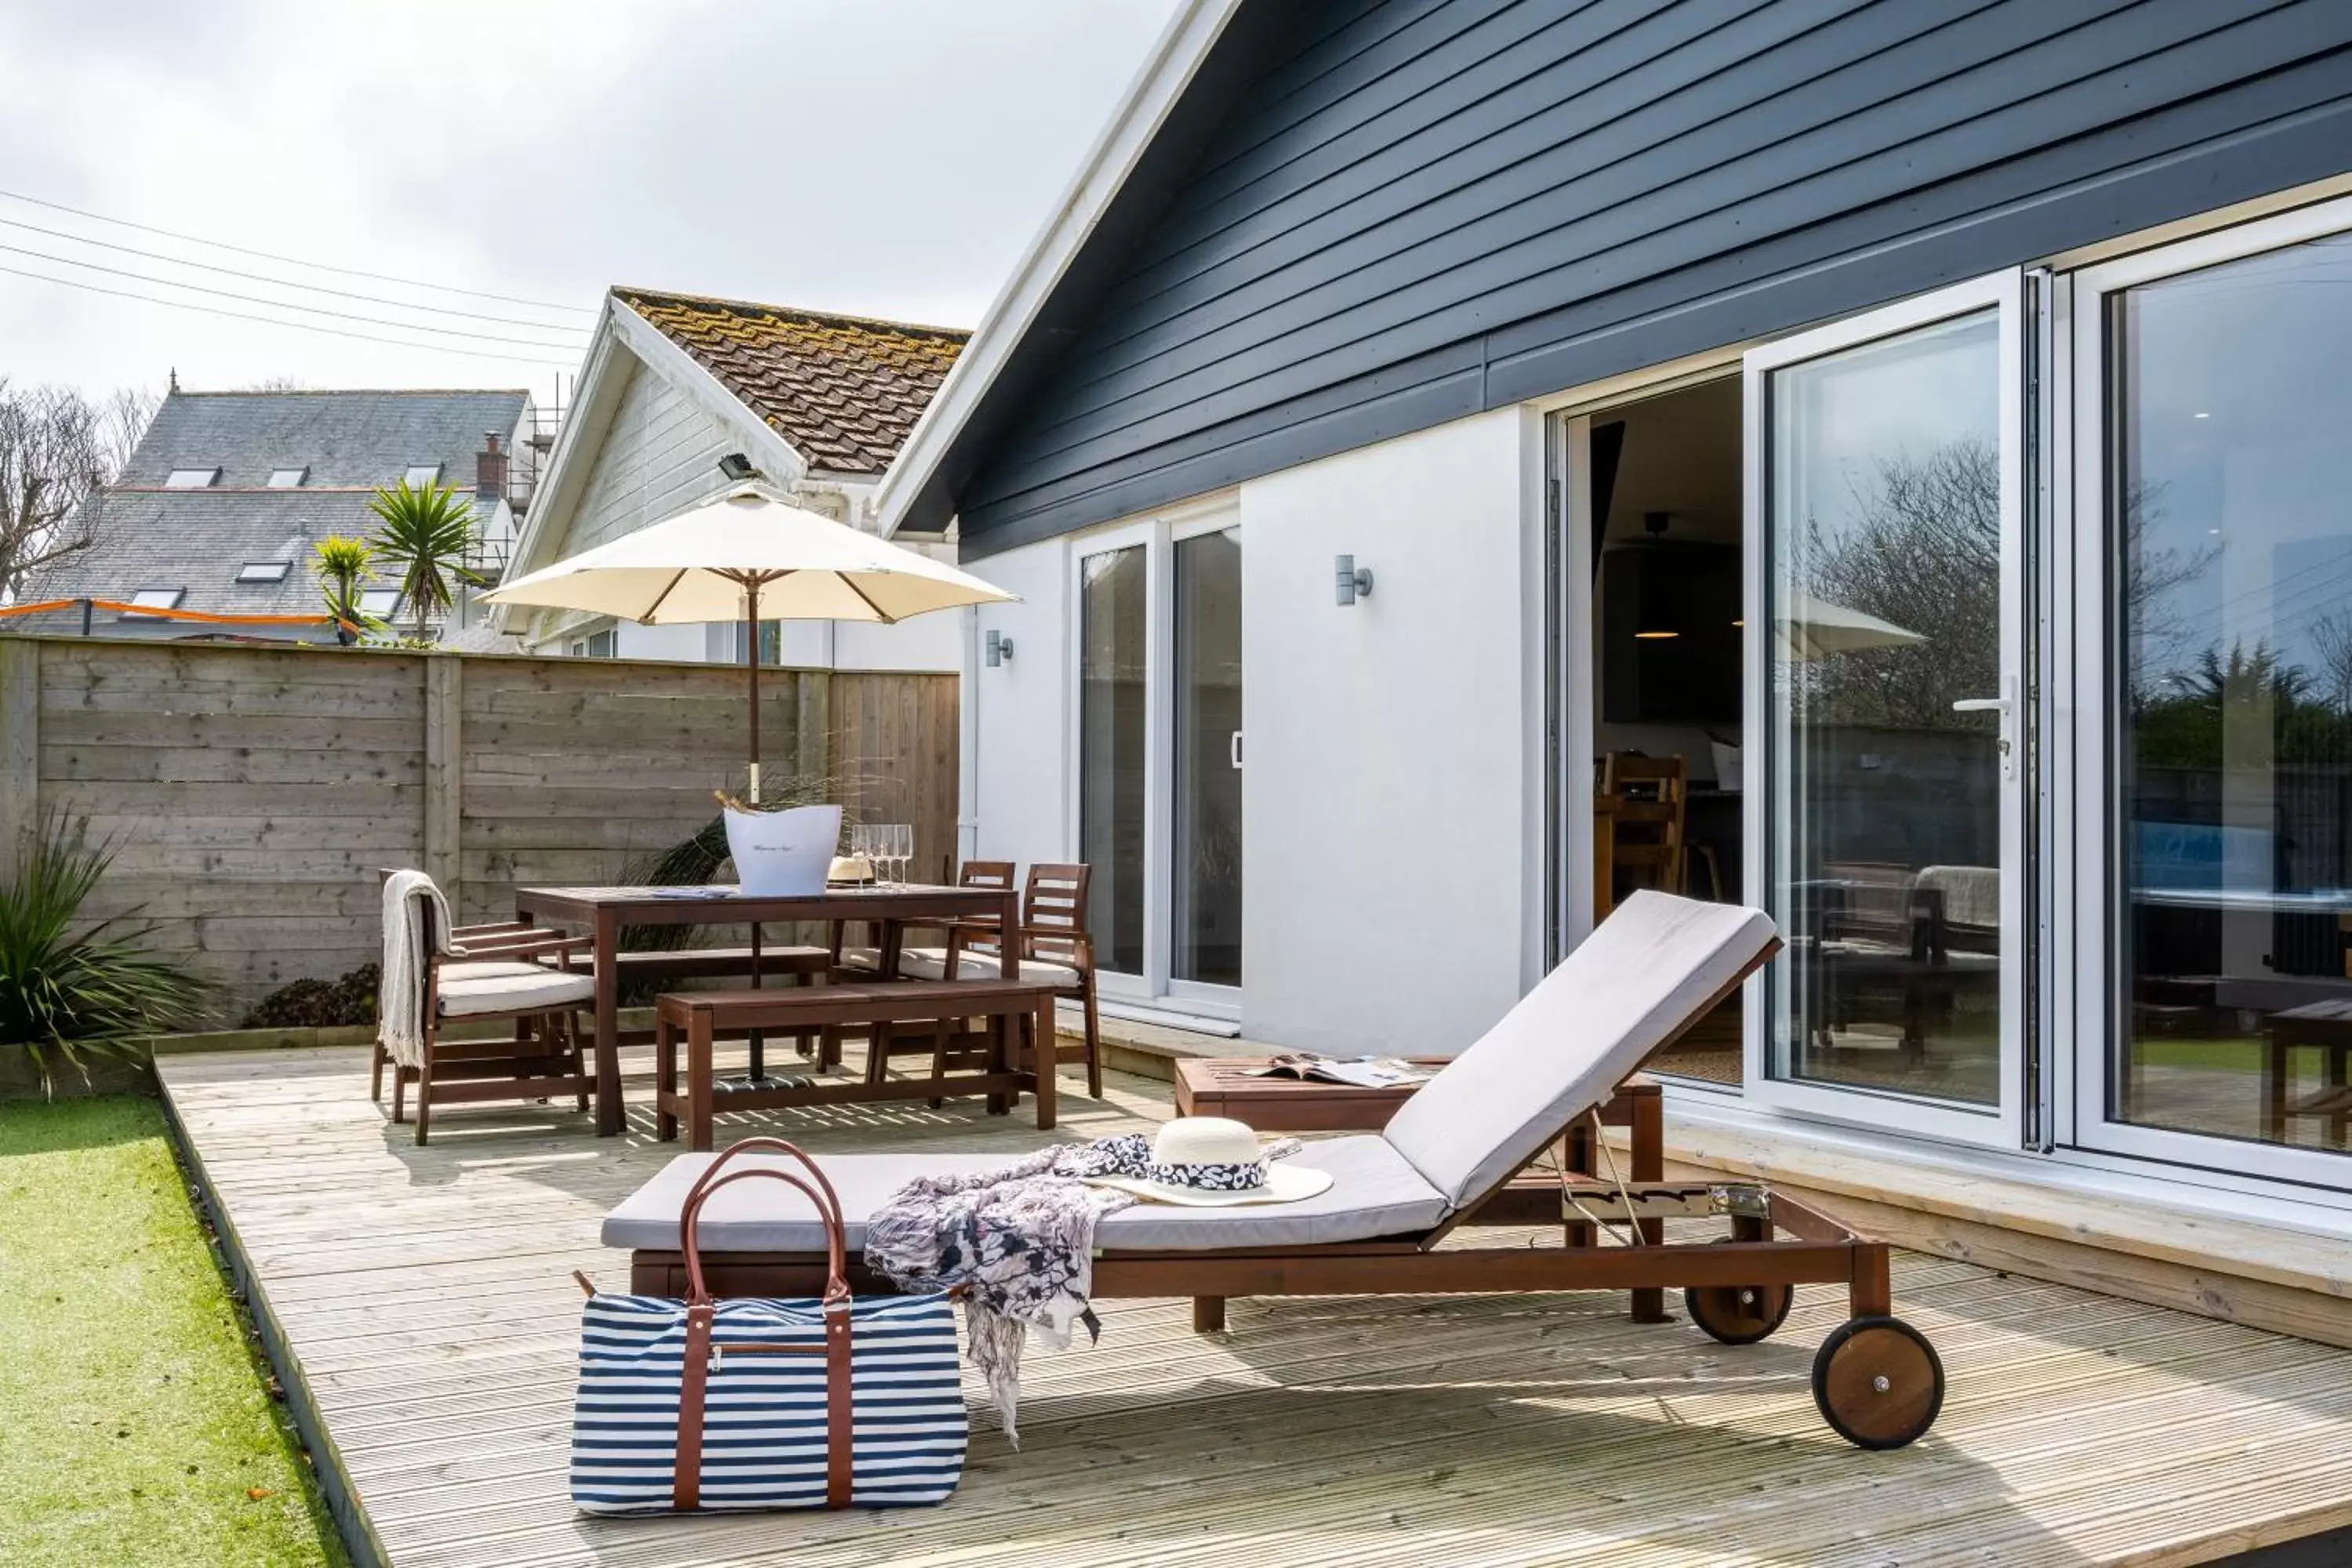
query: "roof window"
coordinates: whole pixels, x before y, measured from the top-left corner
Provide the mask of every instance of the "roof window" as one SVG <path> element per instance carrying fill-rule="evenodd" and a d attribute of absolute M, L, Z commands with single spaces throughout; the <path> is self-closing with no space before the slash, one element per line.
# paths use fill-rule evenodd
<path fill-rule="evenodd" d="M 425 465 L 412 465 L 404 471 L 404 480 L 411 489 L 429 489 L 438 484 L 442 472 L 442 464 L 436 463 Z"/>
<path fill-rule="evenodd" d="M 359 596 L 359 608 L 363 614 L 381 619 L 388 619 L 396 612 L 401 597 L 400 590 L 396 588 L 373 588 L 362 590 Z"/>
<path fill-rule="evenodd" d="M 245 562 L 235 580 L 240 584 L 278 583 L 285 580 L 290 569 L 291 562 L 284 560 Z"/>
<path fill-rule="evenodd" d="M 131 596 L 131 603 L 142 610 L 169 610 L 177 607 L 185 592 L 184 588 L 149 588 L 136 591 Z M 123 618 L 151 618 L 137 616 L 135 612 L 126 612 Z"/>
<path fill-rule="evenodd" d="M 203 468 L 174 468 L 169 471 L 164 483 L 166 489 L 189 489 L 210 488 L 217 482 L 221 470 L 216 467 Z"/>
<path fill-rule="evenodd" d="M 268 482 L 268 488 L 276 489 L 299 488 L 305 484 L 309 472 L 307 466 L 272 468 Z"/>

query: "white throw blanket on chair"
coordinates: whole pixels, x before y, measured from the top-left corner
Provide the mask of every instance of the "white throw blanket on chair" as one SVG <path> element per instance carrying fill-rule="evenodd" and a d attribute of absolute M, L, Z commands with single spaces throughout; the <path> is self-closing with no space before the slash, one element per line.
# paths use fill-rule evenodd
<path fill-rule="evenodd" d="M 433 911 L 437 949 L 446 956 L 464 952 L 446 940 L 452 924 L 447 900 L 428 874 L 409 868 L 394 872 L 384 882 L 383 897 L 383 953 L 380 974 L 379 1039 L 394 1061 L 403 1068 L 418 1068 L 423 1061 L 426 1000 L 425 991 L 428 957 L 425 929 L 427 900 Z"/>

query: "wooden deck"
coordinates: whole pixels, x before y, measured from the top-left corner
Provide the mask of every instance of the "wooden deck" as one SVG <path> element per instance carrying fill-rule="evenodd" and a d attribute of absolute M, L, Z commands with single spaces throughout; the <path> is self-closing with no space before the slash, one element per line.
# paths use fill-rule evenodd
<path fill-rule="evenodd" d="M 1952 1388 L 1937 1430 L 1909 1451 L 1866 1455 L 1835 1438 L 1814 1414 L 1806 1381 L 1813 1347 L 1842 1313 L 1829 1290 L 1808 1291 L 1773 1341 L 1738 1350 L 1717 1345 L 1685 1324 L 1633 1326 L 1611 1296 L 1234 1302 L 1228 1333 L 1195 1337 L 1183 1302 L 1114 1304 L 1100 1345 L 1027 1360 L 1021 1452 L 1009 1449 L 974 1388 L 971 1457 L 960 1494 L 939 1510 L 642 1521 L 590 1521 L 570 1509 L 563 1479 L 579 1298 L 571 1269 L 621 1286 L 626 1265 L 596 1242 L 602 1213 L 675 1152 L 650 1140 L 645 1079 L 632 1078 L 629 1135 L 600 1142 L 569 1111 L 453 1110 L 420 1152 L 367 1100 L 363 1049 L 165 1057 L 158 1065 L 169 1102 L 303 1413 L 324 1424 L 322 1464 L 363 1515 L 362 1551 L 405 1568 L 449 1565 L 948 1564 L 1611 1564 L 2195 1563 L 2352 1521 L 2352 1352 L 1916 1256 L 1897 1257 L 1896 1310 L 1934 1338 Z M 745 1117 L 824 1151 L 924 1144 L 1024 1150 L 1042 1136 L 1024 1121 L 957 1102 Z M 1062 1137 L 1090 1138 L 1165 1112 L 1169 1085 L 1115 1077 L 1104 1105 L 1064 1079 Z"/>

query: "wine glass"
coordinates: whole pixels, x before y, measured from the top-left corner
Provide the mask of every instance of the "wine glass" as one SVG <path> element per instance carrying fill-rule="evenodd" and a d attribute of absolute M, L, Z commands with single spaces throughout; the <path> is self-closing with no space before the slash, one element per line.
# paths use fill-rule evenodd
<path fill-rule="evenodd" d="M 893 827 L 895 857 L 898 867 L 898 881 L 902 887 L 908 885 L 908 868 L 914 850 L 914 830 L 910 825 L 898 825 Z"/>
<path fill-rule="evenodd" d="M 865 824 L 853 824 L 849 830 L 849 856 L 853 861 L 863 860 L 867 862 L 866 880 L 872 880 L 871 869 L 872 838 L 871 829 Z"/>

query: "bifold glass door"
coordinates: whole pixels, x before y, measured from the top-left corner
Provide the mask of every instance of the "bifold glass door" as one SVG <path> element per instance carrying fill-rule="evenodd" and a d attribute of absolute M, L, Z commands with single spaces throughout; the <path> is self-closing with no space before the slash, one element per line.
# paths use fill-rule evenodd
<path fill-rule="evenodd" d="M 1205 520 L 1131 525 L 1076 546 L 1076 841 L 1092 871 L 1089 920 L 1107 994 L 1216 1012 L 1235 1011 L 1242 977 L 1243 728 L 1241 537 L 1227 510 Z"/>
<path fill-rule="evenodd" d="M 2074 1083 L 2076 1139 L 2087 1146 L 2344 1191 L 2352 1183 L 2352 205 L 2339 202 L 2235 227 L 2075 274 L 2066 293 L 2074 395 L 2077 707 L 2107 738 L 2080 771 L 2074 908 L 2079 913 L 2072 1019 L 2081 1049 Z"/>
<path fill-rule="evenodd" d="M 2019 479 L 2021 327 L 2015 278 L 1963 286 L 1770 345 L 1747 357 L 1748 732 L 1763 764 L 1748 773 L 1748 887 L 1761 889 L 1786 944 L 1762 981 L 1763 1004 L 1748 1007 L 1748 1093 L 1759 1100 L 1879 1124 L 2014 1145 L 2021 1124 L 2023 1017 L 2022 513 Z"/>

